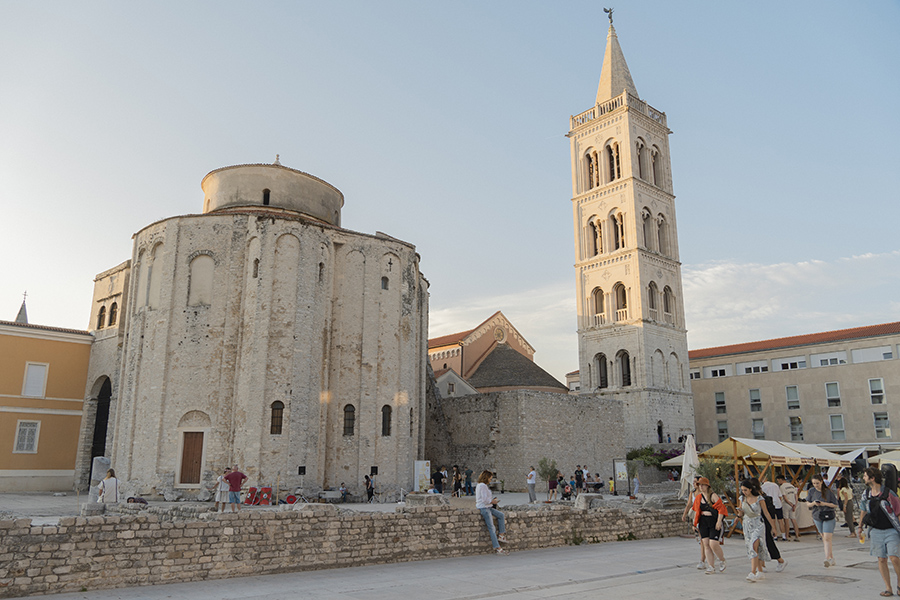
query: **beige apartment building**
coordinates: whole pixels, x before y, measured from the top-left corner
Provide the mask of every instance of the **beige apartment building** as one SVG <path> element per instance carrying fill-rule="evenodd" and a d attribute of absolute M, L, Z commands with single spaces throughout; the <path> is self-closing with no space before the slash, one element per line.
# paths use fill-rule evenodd
<path fill-rule="evenodd" d="M 853 450 L 865 444 L 872 455 L 881 450 L 900 447 L 900 436 L 892 436 L 891 423 L 900 420 L 897 405 L 900 394 L 900 322 L 883 324 L 690 351 L 690 375 L 695 407 L 698 444 L 708 447 L 731 436 L 818 444 L 837 452 Z"/>

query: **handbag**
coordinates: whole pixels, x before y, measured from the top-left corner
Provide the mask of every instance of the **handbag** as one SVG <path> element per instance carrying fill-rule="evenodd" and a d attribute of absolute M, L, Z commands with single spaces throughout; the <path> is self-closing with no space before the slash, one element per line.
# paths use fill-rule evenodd
<path fill-rule="evenodd" d="M 818 520 L 823 521 L 830 521 L 835 519 L 835 512 L 834 508 L 828 507 L 820 507 L 818 514 Z"/>

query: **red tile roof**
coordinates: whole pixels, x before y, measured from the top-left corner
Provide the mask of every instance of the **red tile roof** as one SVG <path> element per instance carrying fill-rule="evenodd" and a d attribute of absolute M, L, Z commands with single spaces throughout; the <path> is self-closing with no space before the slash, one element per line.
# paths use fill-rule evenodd
<path fill-rule="evenodd" d="M 449 368 L 445 368 L 443 369 L 439 369 L 434 371 L 434 376 L 436 380 L 438 378 L 452 369 Z"/>
<path fill-rule="evenodd" d="M 25 323 L 16 323 L 18 322 L 0 320 L 0 325 L 33 329 L 66 333 L 89 336 L 93 335 L 88 331 L 40 325 Z"/>
<path fill-rule="evenodd" d="M 470 329 L 470 330 L 433 338 L 428 340 L 428 348 L 430 349 L 450 345 L 457 344 L 476 329 Z"/>
<path fill-rule="evenodd" d="M 693 350 L 689 351 L 689 356 L 691 360 L 723 355 L 737 354 L 801 346 L 831 342 L 887 335 L 900 333 L 900 322 L 890 323 L 817 333 L 809 334 L 715 347 Z"/>

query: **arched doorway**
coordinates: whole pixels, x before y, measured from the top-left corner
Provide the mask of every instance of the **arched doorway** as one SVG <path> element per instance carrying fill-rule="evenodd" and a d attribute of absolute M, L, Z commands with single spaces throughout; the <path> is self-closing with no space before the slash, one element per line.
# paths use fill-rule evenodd
<path fill-rule="evenodd" d="M 111 396 L 111 383 L 109 378 L 104 376 L 97 396 L 97 408 L 95 417 L 91 450 L 91 460 L 98 456 L 105 456 L 106 444 Z"/>

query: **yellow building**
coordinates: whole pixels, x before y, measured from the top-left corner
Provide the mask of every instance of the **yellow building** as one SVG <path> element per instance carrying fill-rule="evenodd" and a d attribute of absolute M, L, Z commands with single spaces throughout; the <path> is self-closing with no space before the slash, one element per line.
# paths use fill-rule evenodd
<path fill-rule="evenodd" d="M 0 321 L 0 491 L 60 491 L 73 489 L 75 463 L 92 338 L 89 332 L 28 324 L 24 322 Z"/>

